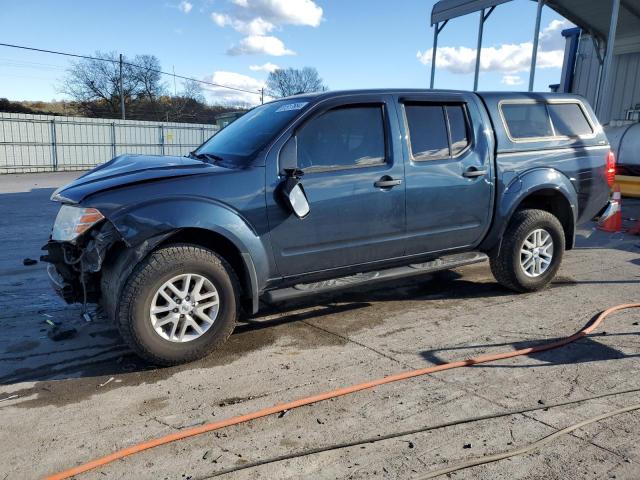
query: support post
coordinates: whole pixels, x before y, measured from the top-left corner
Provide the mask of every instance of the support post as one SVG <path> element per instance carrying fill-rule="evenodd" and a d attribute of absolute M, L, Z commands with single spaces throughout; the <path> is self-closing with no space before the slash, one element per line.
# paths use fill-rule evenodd
<path fill-rule="evenodd" d="M 51 131 L 50 136 L 51 134 L 52 156 L 52 162 L 53 172 L 58 171 L 58 156 L 56 126 L 55 119 L 52 119 L 50 123 L 51 127 Z"/>
<path fill-rule="evenodd" d="M 121 110 L 121 114 L 122 120 L 126 120 L 125 109 L 125 104 L 123 84 L 123 56 L 121 53 L 119 56 L 119 82 L 120 90 Z"/>
<path fill-rule="evenodd" d="M 535 27 L 534 34 L 532 56 L 530 70 L 528 91 L 532 92 L 534 87 L 535 71 L 536 67 L 538 46 L 540 29 L 541 15 L 545 0 L 538 0 L 537 5 L 537 10 Z"/>
<path fill-rule="evenodd" d="M 602 71 L 602 76 L 600 80 L 601 86 L 599 89 L 599 96 L 598 103 L 596 107 L 596 112 L 598 117 L 602 116 L 605 100 L 610 94 L 612 79 L 611 73 L 613 58 L 616 33 L 620 7 L 620 0 L 612 0 L 612 12 L 608 35 L 606 49 Z"/>
<path fill-rule="evenodd" d="M 439 28 L 439 23 L 434 24 L 434 36 L 432 50 L 431 74 L 430 79 L 430 89 L 434 89 L 435 74 L 436 62 L 436 54 L 438 42 Z"/>
<path fill-rule="evenodd" d="M 481 53 L 483 34 L 483 30 L 485 18 L 485 11 L 483 8 L 480 12 L 480 17 L 477 42 L 476 58 L 475 71 L 474 78 L 473 91 L 477 91 L 478 87 L 479 73 L 480 69 Z"/>
<path fill-rule="evenodd" d="M 161 123 L 159 126 L 160 132 L 160 139 L 161 155 L 165 155 L 165 140 L 164 127 Z"/>
<path fill-rule="evenodd" d="M 264 104 L 264 88 L 265 87 L 261 88 L 260 93 L 260 98 L 261 104 Z"/>
<path fill-rule="evenodd" d="M 112 158 L 116 158 L 116 126 L 115 122 L 111 122 L 111 138 L 112 154 Z"/>

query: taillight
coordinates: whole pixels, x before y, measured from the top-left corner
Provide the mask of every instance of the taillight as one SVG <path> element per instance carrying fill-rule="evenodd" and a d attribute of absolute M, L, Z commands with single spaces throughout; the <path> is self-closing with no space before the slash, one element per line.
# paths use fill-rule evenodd
<path fill-rule="evenodd" d="M 606 160 L 606 177 L 608 185 L 611 187 L 615 184 L 616 168 L 616 163 L 615 154 L 610 150 L 607 155 Z"/>

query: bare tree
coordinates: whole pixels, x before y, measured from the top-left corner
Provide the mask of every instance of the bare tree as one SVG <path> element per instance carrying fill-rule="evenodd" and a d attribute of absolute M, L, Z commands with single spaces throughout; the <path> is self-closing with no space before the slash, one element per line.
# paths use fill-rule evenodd
<path fill-rule="evenodd" d="M 84 59 L 73 63 L 69 70 L 60 91 L 67 94 L 76 101 L 87 106 L 88 110 L 100 108 L 114 114 L 120 110 L 120 99 L 124 96 L 125 104 L 131 104 L 133 100 L 144 99 L 153 100 L 164 93 L 164 86 L 161 82 L 160 65 L 159 60 L 153 55 L 138 55 L 132 60 L 124 59 L 122 75 L 123 79 L 122 92 L 120 88 L 120 74 L 119 55 L 115 52 L 101 52 L 97 51 L 94 59 Z"/>
<path fill-rule="evenodd" d="M 137 93 L 138 97 L 144 97 L 148 99 L 153 100 L 161 95 L 165 92 L 165 87 L 162 81 L 161 66 L 158 58 L 153 55 L 136 55 L 131 63 L 139 67 L 131 67 L 131 73 L 135 79 L 139 81 L 139 90 Z"/>
<path fill-rule="evenodd" d="M 179 96 L 184 98 L 193 100 L 199 103 L 206 103 L 204 91 L 200 83 L 194 80 L 185 80 L 183 83 L 183 89 Z"/>
<path fill-rule="evenodd" d="M 320 91 L 324 91 L 328 89 L 321 79 L 317 70 L 312 67 L 305 67 L 301 69 L 288 68 L 286 69 L 278 69 L 270 73 L 267 79 L 266 86 L 267 95 L 278 98 L 303 93 L 308 93 Z"/>

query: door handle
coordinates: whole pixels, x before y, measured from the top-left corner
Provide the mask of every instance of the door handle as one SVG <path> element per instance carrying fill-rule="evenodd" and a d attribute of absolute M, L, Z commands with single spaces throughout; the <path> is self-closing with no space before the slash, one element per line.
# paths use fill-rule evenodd
<path fill-rule="evenodd" d="M 466 178 L 475 178 L 483 176 L 487 174 L 489 170 L 485 169 L 478 169 L 477 167 L 471 166 L 467 170 L 466 169 L 462 175 Z"/>
<path fill-rule="evenodd" d="M 377 188 L 391 188 L 395 186 L 399 185 L 403 182 L 402 181 L 401 179 L 394 179 L 391 177 L 387 175 L 385 175 L 375 182 L 374 181 L 374 186 Z"/>

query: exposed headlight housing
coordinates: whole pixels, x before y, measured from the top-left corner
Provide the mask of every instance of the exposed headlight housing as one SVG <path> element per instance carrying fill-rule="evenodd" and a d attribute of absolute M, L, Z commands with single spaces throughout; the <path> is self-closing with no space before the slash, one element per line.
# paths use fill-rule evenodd
<path fill-rule="evenodd" d="M 60 241 L 73 242 L 79 236 L 88 230 L 97 223 L 105 218 L 96 208 L 86 208 L 69 205 L 63 205 L 58 212 L 53 228 L 51 238 L 56 241 Z"/>

